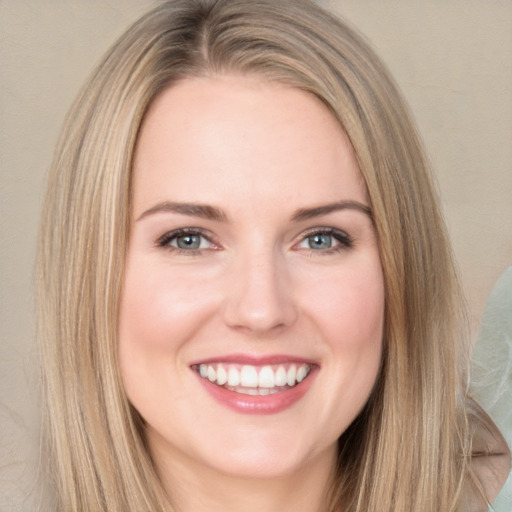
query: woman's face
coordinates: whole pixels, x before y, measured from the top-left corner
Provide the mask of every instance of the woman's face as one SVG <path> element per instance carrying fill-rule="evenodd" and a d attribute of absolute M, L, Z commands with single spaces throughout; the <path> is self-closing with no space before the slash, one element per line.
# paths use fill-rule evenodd
<path fill-rule="evenodd" d="M 142 126 L 134 161 L 132 223 L 121 304 L 119 351 L 122 376 L 128 398 L 144 419 L 150 449 L 160 472 L 187 471 L 265 477 L 293 474 L 306 468 L 330 468 L 336 455 L 336 442 L 367 401 L 379 369 L 382 343 L 384 300 L 383 275 L 366 190 L 348 140 L 338 124 L 321 102 L 305 92 L 252 77 L 225 76 L 185 80 L 163 92 L 153 104 Z"/>

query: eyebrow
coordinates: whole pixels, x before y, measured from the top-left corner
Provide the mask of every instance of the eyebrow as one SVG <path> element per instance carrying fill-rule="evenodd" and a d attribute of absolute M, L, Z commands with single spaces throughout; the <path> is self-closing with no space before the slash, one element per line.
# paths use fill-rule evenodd
<path fill-rule="evenodd" d="M 307 220 L 338 211 L 348 209 L 352 209 L 357 210 L 367 215 L 372 219 L 373 219 L 371 208 L 359 202 L 350 200 L 343 200 L 341 201 L 309 208 L 300 209 L 295 212 L 292 217 L 292 221 L 297 222 Z"/>
<path fill-rule="evenodd" d="M 175 213 L 183 215 L 198 217 L 221 222 L 228 222 L 228 216 L 220 209 L 211 205 L 192 203 L 183 203 L 164 201 L 144 211 L 137 219 L 137 222 L 148 216 L 159 213 Z M 359 202 L 350 200 L 344 200 L 314 207 L 298 209 L 292 216 L 291 220 L 295 222 L 304 221 L 334 212 L 347 209 L 357 210 L 367 215 L 372 219 L 372 212 L 369 207 Z"/>
<path fill-rule="evenodd" d="M 228 219 L 225 213 L 221 210 L 215 207 L 209 205 L 192 203 L 181 203 L 165 201 L 160 203 L 159 203 L 145 211 L 136 219 L 138 221 L 150 215 L 167 212 L 203 218 L 216 221 L 226 222 Z"/>

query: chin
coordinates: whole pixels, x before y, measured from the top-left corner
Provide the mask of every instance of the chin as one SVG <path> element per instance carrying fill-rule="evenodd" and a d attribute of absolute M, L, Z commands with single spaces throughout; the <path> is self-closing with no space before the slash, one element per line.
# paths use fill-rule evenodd
<path fill-rule="evenodd" d="M 293 435 L 289 431 L 267 432 L 243 430 L 238 435 L 232 436 L 228 440 L 213 442 L 209 438 L 209 446 L 202 449 L 203 459 L 211 469 L 228 476 L 249 479 L 273 479 L 284 478 L 300 472 L 302 468 L 309 466 L 316 460 L 335 457 L 337 449 L 337 441 L 328 446 L 311 446 L 311 435 L 305 438 Z"/>

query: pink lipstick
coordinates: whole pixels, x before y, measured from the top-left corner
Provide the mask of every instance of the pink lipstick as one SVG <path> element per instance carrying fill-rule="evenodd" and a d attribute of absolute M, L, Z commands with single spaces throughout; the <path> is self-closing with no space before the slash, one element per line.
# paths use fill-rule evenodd
<path fill-rule="evenodd" d="M 204 388 L 213 398 L 222 404 L 240 413 L 259 414 L 271 414 L 280 412 L 290 407 L 304 396 L 309 389 L 319 368 L 317 364 L 309 360 L 285 356 L 254 357 L 245 355 L 231 355 L 225 357 L 208 359 L 194 363 L 190 366 L 195 372 Z"/>

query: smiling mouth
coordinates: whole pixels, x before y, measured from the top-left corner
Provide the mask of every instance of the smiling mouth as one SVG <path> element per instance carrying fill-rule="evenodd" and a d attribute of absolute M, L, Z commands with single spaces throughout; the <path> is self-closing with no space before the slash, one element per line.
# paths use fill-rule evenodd
<path fill-rule="evenodd" d="M 293 388 L 306 379 L 311 372 L 312 366 L 304 363 L 292 363 L 273 365 L 244 365 L 228 363 L 205 363 L 195 365 L 191 368 L 198 373 L 200 377 L 218 386 L 233 392 L 248 395 L 269 395 L 288 390 Z"/>

